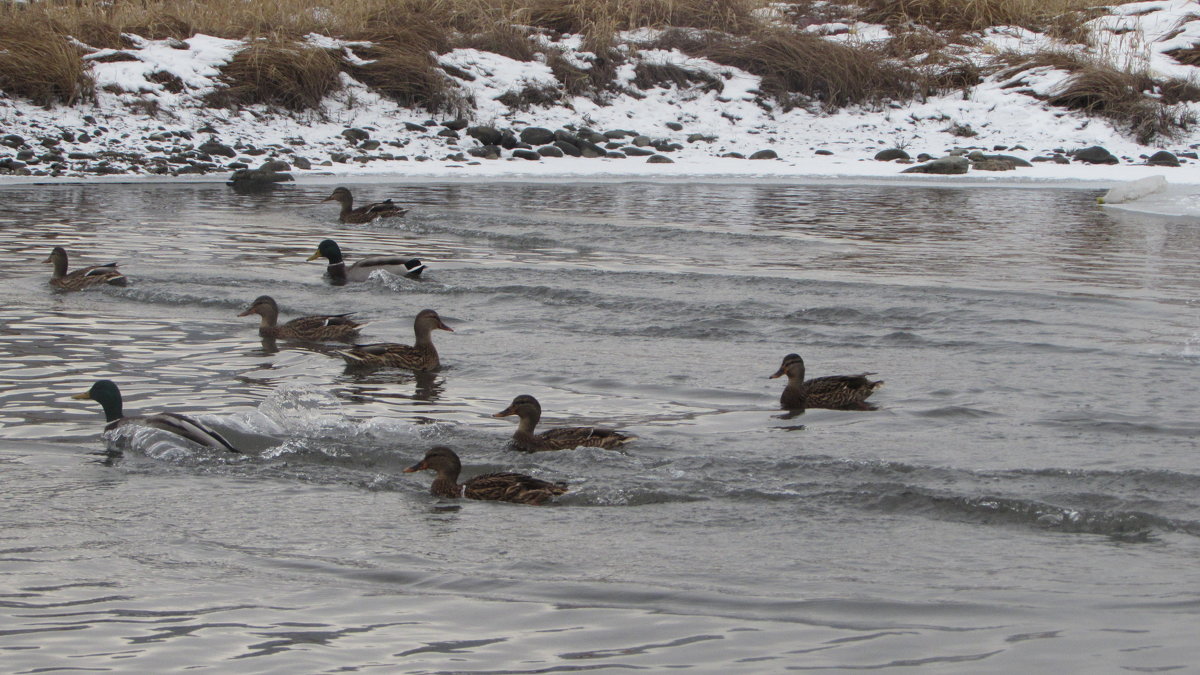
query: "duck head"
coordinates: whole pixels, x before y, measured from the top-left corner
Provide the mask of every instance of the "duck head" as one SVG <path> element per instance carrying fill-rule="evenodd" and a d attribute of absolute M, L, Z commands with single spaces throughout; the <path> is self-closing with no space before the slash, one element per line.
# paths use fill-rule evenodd
<path fill-rule="evenodd" d="M 117 385 L 112 380 L 97 380 L 89 390 L 70 396 L 76 400 L 94 400 L 101 404 L 109 422 L 119 419 L 123 416 L 121 394 Z"/>
<path fill-rule="evenodd" d="M 787 375 L 790 380 L 803 379 L 805 371 L 805 367 L 803 359 L 797 354 L 792 353 L 785 356 L 778 370 L 768 378 L 772 379 Z"/>
<path fill-rule="evenodd" d="M 461 461 L 453 450 L 445 446 L 435 446 L 428 451 L 423 459 L 415 464 L 403 470 L 404 474 L 428 470 L 436 471 L 439 475 L 444 475 L 456 477 L 461 470 Z"/>
<path fill-rule="evenodd" d="M 237 315 L 243 317 L 253 314 L 258 314 L 264 316 L 271 314 L 277 316 L 279 312 L 277 304 L 271 296 L 263 295 L 255 299 L 248 308 Z"/>
<path fill-rule="evenodd" d="M 316 251 L 307 258 L 307 261 L 312 261 L 323 257 L 327 259 L 331 265 L 338 263 L 343 261 L 342 253 L 337 243 L 331 239 L 327 239 L 320 242 Z"/>
<path fill-rule="evenodd" d="M 64 248 L 60 246 L 56 246 L 52 250 L 51 254 L 41 262 L 48 264 L 54 264 L 54 276 L 59 277 L 65 275 L 68 264 L 68 257 Z"/>
<path fill-rule="evenodd" d="M 322 202 L 333 201 L 344 203 L 352 203 L 352 196 L 350 191 L 344 187 L 339 187 L 334 189 L 331 195 L 322 200 Z"/>
<path fill-rule="evenodd" d="M 515 415 L 523 419 L 530 418 L 536 420 L 540 418 L 541 408 L 539 403 L 536 398 L 530 395 L 519 395 L 513 399 L 512 403 L 505 409 L 493 415 L 493 417 L 497 418 Z"/>
<path fill-rule="evenodd" d="M 436 311 L 431 309 L 425 309 L 417 314 L 414 323 L 414 329 L 419 334 L 423 333 L 427 334 L 434 329 L 438 329 L 447 331 L 454 332 L 452 328 L 443 323 Z"/>

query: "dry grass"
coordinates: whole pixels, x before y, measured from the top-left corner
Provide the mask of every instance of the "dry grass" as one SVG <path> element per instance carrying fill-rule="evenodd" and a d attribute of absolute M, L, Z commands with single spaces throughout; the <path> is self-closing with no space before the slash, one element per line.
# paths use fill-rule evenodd
<path fill-rule="evenodd" d="M 443 112 L 460 116 L 467 105 L 453 84 L 439 67 L 430 52 L 407 41 L 393 41 L 375 42 L 372 47 L 357 52 L 359 56 L 370 62 L 365 65 L 344 64 L 344 68 L 348 74 L 373 89 L 405 106 L 422 108 L 431 113 Z"/>
<path fill-rule="evenodd" d="M 768 4 L 762 0 L 522 0 L 512 15 L 519 22 L 562 33 L 593 33 L 598 26 L 608 30 L 625 30 L 646 27 L 676 27 L 720 30 L 738 34 L 758 27 L 759 23 L 752 15 L 752 11 Z"/>
<path fill-rule="evenodd" d="M 228 86 L 209 95 L 209 103 L 222 106 L 261 104 L 299 111 L 317 107 L 326 96 L 340 88 L 339 59 L 326 50 L 301 44 L 289 39 L 276 37 L 257 40 L 241 51 L 221 69 L 221 80 Z"/>
<path fill-rule="evenodd" d="M 1103 0 L 852 0 L 853 4 L 863 7 L 863 20 L 895 26 L 904 25 L 924 25 L 936 30 L 979 31 L 993 26 L 1012 25 L 1025 27 L 1032 30 L 1063 29 L 1064 22 L 1079 24 L 1073 17 L 1076 13 L 1116 3 Z"/>
<path fill-rule="evenodd" d="M 9 23 L 0 28 L 0 91 L 25 98 L 37 105 L 50 106 L 58 103 L 69 104 L 93 99 L 95 94 L 94 84 L 81 57 L 85 52 L 50 27 L 17 23 Z"/>

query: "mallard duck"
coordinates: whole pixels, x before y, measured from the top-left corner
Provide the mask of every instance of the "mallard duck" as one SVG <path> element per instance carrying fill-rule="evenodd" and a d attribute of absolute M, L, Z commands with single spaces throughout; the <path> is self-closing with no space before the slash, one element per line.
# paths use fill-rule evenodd
<path fill-rule="evenodd" d="M 398 206 L 390 199 L 380 202 L 373 203 L 357 208 L 353 208 L 353 197 L 350 191 L 344 187 L 337 187 L 329 197 L 321 201 L 338 201 L 341 205 L 339 221 L 346 224 L 361 224 L 370 222 L 378 218 L 401 217 L 405 215 L 408 210 Z"/>
<path fill-rule="evenodd" d="M 218 433 L 205 427 L 197 421 L 189 417 L 173 413 L 161 413 L 133 416 L 124 416 L 121 394 L 116 384 L 109 380 L 99 380 L 87 391 L 71 396 L 77 400 L 95 400 L 103 407 L 107 421 L 105 432 L 131 424 L 151 427 L 170 432 L 205 447 L 240 454 L 239 450 L 235 448 Z"/>
<path fill-rule="evenodd" d="M 807 408 L 823 408 L 849 410 L 876 410 L 875 406 L 864 401 L 885 383 L 881 380 L 873 381 L 866 379 L 870 372 L 854 375 L 828 376 L 804 380 L 805 368 L 803 359 L 795 353 L 785 356 L 778 371 L 768 378 L 772 379 L 787 375 L 788 382 L 780 398 L 781 408 L 789 410 L 803 410 Z"/>
<path fill-rule="evenodd" d="M 469 479 L 463 484 L 456 483 L 462 467 L 460 459 L 452 449 L 444 446 L 438 446 L 429 450 L 421 461 L 405 469 L 405 473 L 429 470 L 435 471 L 437 475 L 431 486 L 431 493 L 439 497 L 502 501 L 538 505 L 550 498 L 568 492 L 565 483 L 553 483 L 522 474 L 506 472 L 484 474 Z"/>
<path fill-rule="evenodd" d="M 397 343 L 380 343 L 354 346 L 337 352 L 352 366 L 395 367 L 418 371 L 436 370 L 440 365 L 439 355 L 433 344 L 431 334 L 434 329 L 454 331 L 442 322 L 437 312 L 431 309 L 425 309 L 418 313 L 414 321 L 415 344 L 411 346 Z"/>
<path fill-rule="evenodd" d="M 43 262 L 53 264 L 54 268 L 50 282 L 52 286 L 64 290 L 75 291 L 101 284 L 109 284 L 124 287 L 127 283 L 127 278 L 118 270 L 116 262 L 86 267 L 68 273 L 68 257 L 64 247 L 55 246 L 51 253 Z"/>
<path fill-rule="evenodd" d="M 541 407 L 537 399 L 530 395 L 518 395 L 506 409 L 492 416 L 496 418 L 517 415 L 520 420 L 510 445 L 515 449 L 528 452 L 570 449 L 581 446 L 613 449 L 637 438 L 610 429 L 587 427 L 572 427 L 551 429 L 535 435 L 534 430 L 540 419 Z"/>
<path fill-rule="evenodd" d="M 346 281 L 365 282 L 375 270 L 384 270 L 392 274 L 414 278 L 419 277 L 425 268 L 419 259 L 382 255 L 363 258 L 347 268 L 340 248 L 336 242 L 330 239 L 320 242 L 317 251 L 308 257 L 308 262 L 323 257 L 328 259 L 327 274 L 334 283 L 343 285 Z"/>
<path fill-rule="evenodd" d="M 262 337 L 313 341 L 350 339 L 356 336 L 365 323 L 359 323 L 349 318 L 350 314 L 308 316 L 294 319 L 282 325 L 277 325 L 279 310 L 277 304 L 271 296 L 264 295 L 255 299 L 249 307 L 237 316 L 242 317 L 257 313 L 261 318 L 259 333 Z"/>

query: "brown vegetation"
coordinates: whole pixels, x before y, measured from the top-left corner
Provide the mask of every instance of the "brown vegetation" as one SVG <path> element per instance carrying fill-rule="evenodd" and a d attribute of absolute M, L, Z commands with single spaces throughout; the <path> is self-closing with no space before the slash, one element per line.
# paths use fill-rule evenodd
<path fill-rule="evenodd" d="M 210 103 L 221 106 L 263 104 L 299 111 L 317 107 L 327 95 L 340 88 L 339 60 L 327 50 L 304 45 L 289 39 L 258 39 L 240 52 L 221 69 L 221 79 L 228 86 L 210 94 Z"/>
<path fill-rule="evenodd" d="M 84 50 L 70 43 L 50 27 L 17 23 L 4 25 L 0 30 L 0 90 L 29 100 L 37 105 L 50 106 L 57 103 L 72 104 L 78 101 L 89 100 L 94 97 L 94 84 L 82 59 Z"/>
<path fill-rule="evenodd" d="M 863 20 L 891 25 L 923 25 L 937 30 L 976 31 L 995 26 L 1013 25 L 1042 31 L 1061 27 L 1061 17 L 1098 7 L 1112 5 L 1112 1 L 1096 0 L 852 0 L 854 4 L 864 8 Z M 1078 19 L 1073 19 L 1070 23 L 1079 24 Z"/>

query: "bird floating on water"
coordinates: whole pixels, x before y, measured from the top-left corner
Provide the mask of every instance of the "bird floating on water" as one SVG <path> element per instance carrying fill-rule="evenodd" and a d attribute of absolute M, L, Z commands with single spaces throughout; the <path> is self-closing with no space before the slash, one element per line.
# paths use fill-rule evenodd
<path fill-rule="evenodd" d="M 537 399 L 530 395 L 518 395 L 506 409 L 492 416 L 496 418 L 515 415 L 519 417 L 519 423 L 510 443 L 514 449 L 529 452 L 571 449 L 577 447 L 598 447 L 608 449 L 616 448 L 637 438 L 610 429 L 590 427 L 577 427 L 557 428 L 538 433 L 534 431 L 541 417 L 541 407 Z"/>
<path fill-rule="evenodd" d="M 353 206 L 353 197 L 349 189 L 342 187 L 337 187 L 329 197 L 321 201 L 338 201 L 341 206 L 339 221 L 345 224 L 361 224 L 368 223 L 378 218 L 403 217 L 408 210 L 397 205 L 390 199 L 355 208 Z"/>
<path fill-rule="evenodd" d="M 419 371 L 430 371 L 441 367 L 438 353 L 432 342 L 432 331 L 436 329 L 454 332 L 452 328 L 446 325 L 435 310 L 425 309 L 418 313 L 414 321 L 415 342 L 413 346 L 396 343 L 382 343 L 358 345 L 336 352 L 346 360 L 348 365 L 358 367 L 393 367 Z"/>
<path fill-rule="evenodd" d="M 206 427 L 194 419 L 180 414 L 164 412 L 144 415 L 128 416 L 124 415 L 122 397 L 118 386 L 110 380 L 97 380 L 88 391 L 73 395 L 71 399 L 82 400 L 94 400 L 102 405 L 107 421 L 104 431 L 110 431 L 129 425 L 137 425 L 150 427 L 166 431 L 208 448 L 240 454 L 241 451 L 235 448 L 217 432 Z"/>
<path fill-rule="evenodd" d="M 334 284 L 341 285 L 348 281 L 359 282 L 366 281 L 375 270 L 383 270 L 395 275 L 416 278 L 425 270 L 425 266 L 418 258 L 407 258 L 397 255 L 380 255 L 364 257 L 347 268 L 341 249 L 333 239 L 327 239 L 320 242 L 317 250 L 306 259 L 312 261 L 323 257 L 329 260 L 326 273 Z"/>
<path fill-rule="evenodd" d="M 350 339 L 357 336 L 361 328 L 368 324 L 357 322 L 350 317 L 352 313 L 308 316 L 293 319 L 282 325 L 278 325 L 279 308 L 272 296 L 264 295 L 255 299 L 248 308 L 237 315 L 241 317 L 257 314 L 261 317 L 259 333 L 263 338 L 274 338 L 313 341 Z"/>
<path fill-rule="evenodd" d="M 780 398 L 781 407 L 786 410 L 801 411 L 807 408 L 822 408 L 846 410 L 876 410 L 865 400 L 885 383 L 881 380 L 871 381 L 867 376 L 875 374 L 869 372 L 856 375 L 827 376 L 804 380 L 805 372 L 804 360 L 797 354 L 793 353 L 785 356 L 779 369 L 769 379 L 787 376 L 788 382 Z"/>
<path fill-rule="evenodd" d="M 409 473 L 430 470 L 437 474 L 431 486 L 431 493 L 435 496 L 454 499 L 461 498 L 500 501 L 538 505 L 553 497 L 567 492 L 566 483 L 546 481 L 522 474 L 509 472 L 488 473 L 470 478 L 461 485 L 457 481 L 461 471 L 461 461 L 453 450 L 444 446 L 438 446 L 429 450 L 421 461 L 405 469 L 404 473 Z"/>
<path fill-rule="evenodd" d="M 69 291 L 75 291 L 102 284 L 121 286 L 127 285 L 127 279 L 117 268 L 118 263 L 114 262 L 105 264 L 86 267 L 68 273 L 68 258 L 66 250 L 60 246 L 55 246 L 51 253 L 43 262 L 54 265 L 50 284 L 56 288 Z"/>

